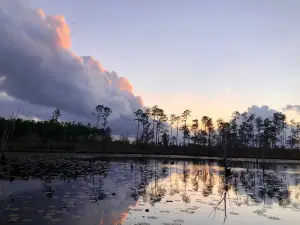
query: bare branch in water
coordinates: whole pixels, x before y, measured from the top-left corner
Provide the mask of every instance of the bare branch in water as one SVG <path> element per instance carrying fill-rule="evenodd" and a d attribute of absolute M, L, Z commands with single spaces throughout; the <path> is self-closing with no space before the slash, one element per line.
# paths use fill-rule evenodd
<path fill-rule="evenodd" d="M 222 194 L 222 198 L 220 200 L 216 205 L 217 206 L 214 206 L 212 211 L 209 215 L 208 217 L 210 217 L 213 213 L 213 218 L 215 218 L 218 206 L 224 201 L 224 217 L 223 224 L 224 224 L 227 218 L 227 196 L 229 188 L 229 185 L 228 185 L 226 177 L 224 177 L 225 181 L 224 182 L 224 189 Z"/>

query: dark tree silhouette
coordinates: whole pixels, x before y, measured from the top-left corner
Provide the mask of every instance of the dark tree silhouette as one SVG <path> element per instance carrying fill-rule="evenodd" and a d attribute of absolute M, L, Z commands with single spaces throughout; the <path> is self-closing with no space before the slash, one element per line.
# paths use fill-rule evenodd
<path fill-rule="evenodd" d="M 169 119 L 170 121 L 170 134 L 171 140 L 173 137 L 173 126 L 176 121 L 176 115 L 175 114 L 171 114 Z M 174 143 L 172 139 L 172 141 L 172 146 Z"/>
<path fill-rule="evenodd" d="M 162 136 L 162 143 L 164 147 L 168 147 L 169 143 L 169 135 L 168 134 L 164 132 Z"/>
<path fill-rule="evenodd" d="M 181 118 L 180 116 L 176 116 L 175 118 L 176 126 L 176 144 L 178 147 L 178 138 L 179 126 Z"/>
<path fill-rule="evenodd" d="M 226 136 L 226 142 L 229 148 L 256 148 L 257 157 L 260 149 L 264 152 L 266 148 L 300 148 L 300 123 L 293 121 L 286 122 L 286 117 L 283 113 L 277 112 L 270 117 L 266 118 L 257 117 L 253 114 L 245 112 L 241 113 L 235 111 L 228 122 L 220 118 L 215 122 L 208 116 L 203 116 L 199 121 L 196 117 L 190 124 L 187 119 L 191 116 L 191 110 L 185 110 L 180 117 L 171 113 L 169 120 L 164 111 L 156 105 L 151 108 L 143 110 L 139 108 L 134 114 L 134 121 L 137 121 L 136 139 L 135 143 L 139 143 L 144 146 L 149 145 L 152 139 L 152 145 L 165 145 L 163 136 L 168 134 L 168 145 L 178 145 L 183 139 L 183 146 L 199 146 L 207 148 L 223 147 L 224 143 L 224 137 Z M 45 121 L 23 120 L 16 117 L 8 119 L 0 118 L 0 126 L 4 128 L 0 130 L 2 153 L 6 145 L 10 148 L 16 145 L 29 144 L 39 142 L 42 144 L 71 141 L 77 141 L 81 139 L 90 140 L 111 140 L 112 131 L 108 125 L 108 119 L 112 112 L 110 108 L 103 105 L 96 105 L 94 114 L 97 120 L 95 128 L 89 122 L 87 125 L 73 121 L 60 121 L 61 113 L 59 109 L 55 109 L 51 117 Z M 170 128 L 166 126 L 168 120 L 170 123 Z M 174 134 L 173 128 L 176 128 L 176 137 Z"/>
<path fill-rule="evenodd" d="M 134 121 L 137 121 L 137 128 L 136 141 L 139 140 L 139 133 L 140 123 L 142 122 L 142 118 L 143 112 L 141 109 L 139 109 L 135 112 L 134 113 L 134 114 L 136 118 L 135 117 Z"/>
<path fill-rule="evenodd" d="M 190 137 L 189 136 L 189 130 L 187 124 L 188 117 L 192 116 L 191 115 L 191 111 L 190 110 L 186 110 L 182 113 L 181 117 L 182 121 L 184 124 L 181 129 L 182 130 L 184 135 L 183 138 L 184 142 L 184 146 L 185 146 L 186 138 Z"/>
<path fill-rule="evenodd" d="M 97 105 L 95 109 L 96 113 L 97 114 L 92 113 L 97 116 L 97 121 L 96 128 L 99 128 L 99 122 L 103 112 L 104 106 L 102 105 Z"/>
<path fill-rule="evenodd" d="M 102 116 L 103 120 L 102 127 L 103 125 L 103 130 L 106 130 L 107 126 L 106 128 L 108 121 L 108 117 L 111 115 L 112 111 L 109 107 L 104 107 L 103 109 Z"/>

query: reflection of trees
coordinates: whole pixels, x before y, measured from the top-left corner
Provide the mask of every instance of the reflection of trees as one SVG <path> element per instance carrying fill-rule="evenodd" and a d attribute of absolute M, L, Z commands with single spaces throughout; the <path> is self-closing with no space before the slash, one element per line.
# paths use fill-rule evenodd
<path fill-rule="evenodd" d="M 179 194 L 183 202 L 188 203 L 190 202 L 190 197 L 187 190 L 197 192 L 200 190 L 203 197 L 208 197 L 214 194 L 215 191 L 225 199 L 230 191 L 234 197 L 235 196 L 233 201 L 237 206 L 261 203 L 272 204 L 274 201 L 283 207 L 291 204 L 287 181 L 292 177 L 289 175 L 283 175 L 286 173 L 277 173 L 266 170 L 264 174 L 261 170 L 257 170 L 255 166 L 251 167 L 256 169 L 244 170 L 232 170 L 232 175 L 225 181 L 215 164 L 210 165 L 206 164 L 192 165 L 187 162 L 182 162 L 183 170 L 180 169 L 180 164 L 169 169 L 168 177 L 164 178 L 167 168 L 163 168 L 163 172 L 157 173 L 162 169 L 158 166 L 153 167 L 153 176 L 151 185 L 147 194 L 150 202 L 154 203 L 162 200 L 166 193 L 164 187 L 169 187 L 168 195 L 174 195 Z M 297 183 L 297 176 L 293 176 L 294 183 Z M 247 197 L 242 196 L 245 191 Z M 226 196 L 224 196 L 224 189 L 226 192 Z M 224 185 L 228 187 L 228 191 L 224 186 Z M 183 189 L 179 189 L 182 185 Z"/>
<path fill-rule="evenodd" d="M 244 171 L 240 171 L 239 176 L 241 182 L 244 189 L 249 197 L 256 202 L 265 202 L 266 198 L 271 199 L 277 199 L 278 203 L 282 206 L 286 205 L 290 203 L 290 197 L 287 184 L 286 186 L 287 181 L 283 179 L 284 174 L 268 171 L 264 172 L 260 171 L 250 171 L 246 172 Z"/>
<path fill-rule="evenodd" d="M 198 171 L 197 169 L 194 174 L 194 176 L 191 181 L 193 186 L 193 189 L 196 193 L 199 189 L 200 174 L 200 173 L 199 169 Z"/>
<path fill-rule="evenodd" d="M 45 179 L 43 182 L 43 188 L 44 192 L 48 198 L 52 198 L 53 192 L 54 192 L 52 186 L 52 181 L 49 179 Z"/>
<path fill-rule="evenodd" d="M 152 204 L 153 206 L 156 202 L 160 202 L 165 195 L 167 191 L 166 190 L 161 184 L 160 180 L 161 176 L 165 176 L 166 172 L 161 172 L 163 173 L 158 174 L 158 170 L 159 166 L 157 163 L 157 160 L 155 160 L 154 167 L 154 186 L 152 182 L 151 192 L 149 194 L 151 206 Z M 165 171 L 167 171 L 166 167 L 165 169 L 164 167 Z"/>
<path fill-rule="evenodd" d="M 134 165 L 131 164 L 131 173 L 133 173 L 134 177 L 134 186 L 132 194 L 131 192 L 131 197 L 136 201 L 138 200 L 141 195 L 143 200 L 145 202 L 149 201 L 148 200 L 148 196 L 146 192 L 146 188 L 149 182 L 149 178 L 151 179 L 153 174 L 149 167 L 146 167 L 147 163 L 147 161 L 143 160 L 139 160 L 138 163 L 140 164 L 132 166 Z"/>
<path fill-rule="evenodd" d="M 182 195 L 181 194 L 182 200 L 182 201 L 186 203 L 186 204 L 190 203 L 190 198 L 187 193 L 187 186 L 189 179 L 189 175 L 190 169 L 189 171 L 186 167 L 186 162 L 184 161 L 183 171 L 182 176 L 182 180 L 184 184 L 185 188 L 184 186 L 184 191 Z"/>
<path fill-rule="evenodd" d="M 105 199 L 107 197 L 103 189 L 103 187 L 104 183 L 102 179 L 102 175 L 104 178 L 104 174 L 100 174 L 98 177 L 97 175 L 98 181 L 97 183 L 97 179 L 95 183 L 95 177 L 96 176 L 92 175 L 92 192 L 89 198 L 91 200 L 95 202 Z"/>
<path fill-rule="evenodd" d="M 170 196 L 174 196 L 175 193 L 174 190 L 172 182 L 172 178 L 171 167 L 168 171 L 168 173 L 169 179 L 168 177 L 169 181 L 169 194 Z"/>
<path fill-rule="evenodd" d="M 204 197 L 206 197 L 212 194 L 212 192 L 214 184 L 213 174 L 211 172 L 207 177 L 207 172 L 206 175 L 206 181 L 208 176 L 209 176 L 208 180 L 204 185 L 204 187 L 202 193 Z"/>
<path fill-rule="evenodd" d="M 160 172 L 160 167 L 156 160 L 154 160 L 154 161 L 151 166 L 151 167 L 140 166 L 140 181 L 137 188 L 133 194 L 134 199 L 137 200 L 141 195 L 144 202 L 148 202 L 149 201 L 153 206 L 156 202 L 160 202 L 165 195 L 167 191 L 161 183 L 161 178 L 167 179 L 169 173 L 167 167 L 163 167 L 161 171 Z"/>
<path fill-rule="evenodd" d="M 248 170 L 236 170 L 233 168 L 231 179 L 225 180 L 220 176 L 219 167 L 214 163 L 203 162 L 175 161 L 172 167 L 169 162 L 162 164 L 160 160 L 135 160 L 131 172 L 130 162 L 127 164 L 119 164 L 121 170 L 132 177 L 131 183 L 133 186 L 132 197 L 136 202 L 141 196 L 144 202 L 149 202 L 153 204 L 162 200 L 166 195 L 168 189 L 168 195 L 179 195 L 184 203 L 189 203 L 191 198 L 188 191 L 198 192 L 204 197 L 209 197 L 214 194 L 218 194 L 225 199 L 224 192 L 226 183 L 231 188 L 227 191 L 237 197 L 233 202 L 238 205 L 244 204 L 259 203 L 272 204 L 275 202 L 284 207 L 291 205 L 292 203 L 291 199 L 300 199 L 300 194 L 293 190 L 292 198 L 289 189 L 290 185 L 300 185 L 300 174 L 289 174 L 280 172 L 284 165 L 276 166 L 270 163 L 266 163 L 266 169 L 264 173 L 255 166 L 255 163 L 250 163 L 232 162 L 231 165 L 250 169 Z M 51 181 L 55 179 L 69 180 L 91 176 L 92 190 L 91 198 L 97 201 L 105 198 L 105 193 L 103 189 L 104 176 L 118 176 L 118 172 L 112 174 L 108 172 L 110 161 L 85 161 L 54 158 L 50 159 L 44 158 L 37 160 L 27 160 L 12 161 L 11 165 L 7 166 L 11 174 L 3 174 L 1 179 L 8 180 L 10 176 L 17 179 L 40 178 L 44 181 L 44 190 L 51 198 L 53 191 Z M 240 195 L 241 192 L 245 192 L 247 197 Z M 293 166 L 291 167 L 296 169 L 299 167 Z M 119 182 L 123 181 L 120 177 Z"/>
<path fill-rule="evenodd" d="M 173 190 L 175 194 L 179 194 L 180 193 L 179 184 L 179 180 L 177 175 L 178 173 L 177 161 L 176 163 L 176 168 L 175 175 L 176 173 L 175 182 L 175 186 Z"/>
<path fill-rule="evenodd" d="M 149 183 L 148 176 L 149 173 L 149 177 L 152 177 L 152 171 L 151 171 L 145 167 L 141 165 L 140 168 L 140 182 L 138 186 L 140 196 L 141 195 L 142 195 L 143 201 L 146 202 L 147 202 L 147 198 L 148 198 L 147 194 L 146 189 Z"/>

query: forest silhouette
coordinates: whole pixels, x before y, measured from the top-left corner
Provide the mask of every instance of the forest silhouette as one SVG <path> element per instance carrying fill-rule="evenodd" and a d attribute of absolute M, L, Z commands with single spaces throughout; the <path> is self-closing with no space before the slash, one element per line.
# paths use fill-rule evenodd
<path fill-rule="evenodd" d="M 134 121 L 136 125 L 136 134 L 133 142 L 130 142 L 128 136 L 122 136 L 117 139 L 112 137 L 112 131 L 109 126 L 109 118 L 112 112 L 110 108 L 99 104 L 92 113 L 95 117 L 95 126 L 90 123 L 85 125 L 79 122 L 59 121 L 61 114 L 60 109 L 55 109 L 52 116 L 47 120 L 36 121 L 19 119 L 17 114 L 13 114 L 10 119 L 0 118 L 0 126 L 4 128 L 1 132 L 2 147 L 2 151 L 11 150 L 31 150 L 35 149 L 52 150 L 73 150 L 77 148 L 79 143 L 86 144 L 85 148 L 88 152 L 89 145 L 86 143 L 92 144 L 94 149 L 98 146 L 99 150 L 107 149 L 110 144 L 118 145 L 139 146 L 139 149 L 153 148 L 157 147 L 167 149 L 173 148 L 176 149 L 190 148 L 197 149 L 219 149 L 223 147 L 225 142 L 228 148 L 237 149 L 298 149 L 300 141 L 300 123 L 293 120 L 288 122 L 286 117 L 283 113 L 279 112 L 274 113 L 271 117 L 263 118 L 254 114 L 245 112 L 241 113 L 237 111 L 233 112 L 230 120 L 226 121 L 221 118 L 215 121 L 209 116 L 204 116 L 199 119 L 191 119 L 191 110 L 184 110 L 181 115 L 172 114 L 168 117 L 163 110 L 156 105 L 150 108 L 144 109 L 139 109 L 134 112 Z M 259 154 L 257 150 L 255 155 Z M 186 155 L 192 155 L 187 152 Z M 114 153 L 118 153 L 117 149 Z M 170 154 L 170 150 L 166 153 Z"/>

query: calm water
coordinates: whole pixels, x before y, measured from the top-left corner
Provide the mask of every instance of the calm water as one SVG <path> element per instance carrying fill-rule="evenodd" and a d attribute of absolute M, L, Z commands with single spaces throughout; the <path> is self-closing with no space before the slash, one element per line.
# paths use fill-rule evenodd
<path fill-rule="evenodd" d="M 189 161 L 153 159 L 104 159 L 100 161 L 91 161 L 80 159 L 73 159 L 54 156 L 36 156 L 32 157 L 13 158 L 8 165 L 0 166 L 0 177 L 1 181 L 0 194 L 0 224 L 33 224 L 84 225 L 153 224 L 177 225 L 182 224 L 273 224 L 299 224 L 300 218 L 300 164 L 281 164 L 269 163 L 265 165 L 265 171 L 261 171 L 261 165 L 251 162 L 231 162 L 232 174 L 228 177 L 224 177 L 223 169 L 216 161 L 200 160 Z"/>

